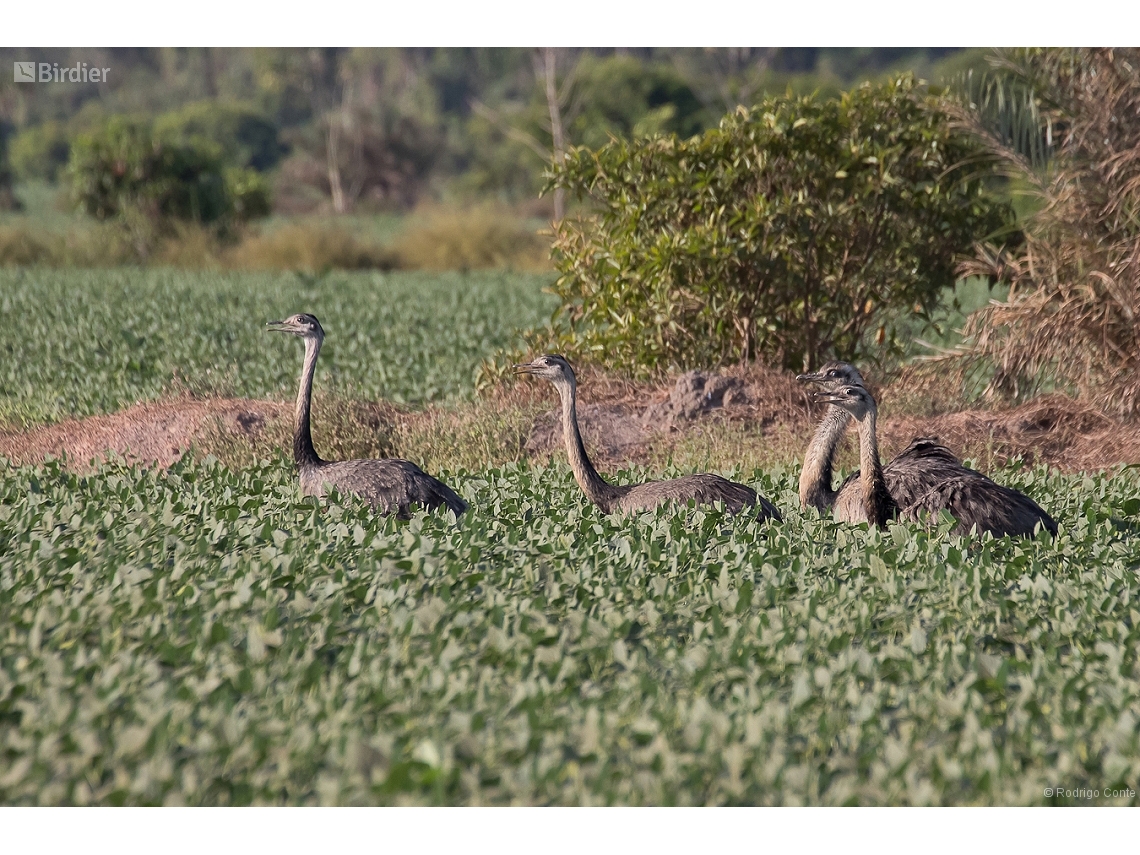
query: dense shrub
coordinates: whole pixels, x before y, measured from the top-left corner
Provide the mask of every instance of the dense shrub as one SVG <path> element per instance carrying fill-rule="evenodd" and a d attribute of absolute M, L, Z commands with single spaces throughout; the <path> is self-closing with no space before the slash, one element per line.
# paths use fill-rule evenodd
<path fill-rule="evenodd" d="M 17 210 L 21 207 L 19 201 L 15 196 L 13 190 L 13 174 L 9 165 L 8 150 L 8 136 L 9 126 L 0 120 L 0 211 L 7 210 Z"/>
<path fill-rule="evenodd" d="M 159 227 L 163 221 L 181 220 L 208 224 L 261 216 L 269 211 L 267 184 L 253 170 L 227 167 L 217 151 L 195 143 L 177 144 L 159 142 L 146 124 L 116 116 L 94 131 L 76 136 L 67 170 L 77 207 L 98 219 L 120 218 L 132 225 L 144 221 Z"/>
<path fill-rule="evenodd" d="M 188 145 L 207 149 L 214 148 L 227 165 L 264 171 L 273 168 L 284 154 L 284 147 L 279 139 L 277 126 L 259 110 L 240 104 L 221 101 L 206 100 L 189 104 L 178 110 L 163 114 L 155 120 L 154 131 L 156 138 L 165 143 L 183 146 Z"/>
<path fill-rule="evenodd" d="M 901 349 L 893 324 L 905 313 L 929 311 L 937 301 L 940 288 L 955 281 L 955 256 L 1012 221 L 1012 210 L 985 194 L 976 161 L 970 170 L 955 168 L 978 157 L 979 149 L 967 136 L 954 132 L 942 104 L 907 76 L 877 87 L 865 85 L 837 99 L 782 96 L 726 116 L 718 128 L 686 141 L 670 136 L 628 141 L 615 139 L 596 151 L 576 147 L 554 172 L 551 183 L 589 199 L 585 215 L 563 221 L 555 234 L 555 263 L 561 273 L 555 288 L 562 301 L 554 332 L 559 347 L 582 354 L 595 354 L 642 371 L 759 358 L 793 368 L 812 367 L 832 355 L 877 362 Z"/>
<path fill-rule="evenodd" d="M 10 154 L 12 169 L 20 180 L 41 179 L 54 182 L 67 162 L 70 154 L 70 144 L 67 129 L 62 123 L 49 121 L 42 124 L 24 129 L 11 140 Z"/>

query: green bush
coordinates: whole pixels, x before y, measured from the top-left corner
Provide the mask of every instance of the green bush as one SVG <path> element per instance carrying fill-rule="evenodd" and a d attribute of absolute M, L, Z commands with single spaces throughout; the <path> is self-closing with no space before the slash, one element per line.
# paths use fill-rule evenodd
<path fill-rule="evenodd" d="M 21 204 L 14 194 L 13 189 L 13 175 L 9 163 L 8 138 L 9 126 L 0 120 L 0 211 L 17 210 L 21 209 Z"/>
<path fill-rule="evenodd" d="M 247 219 L 269 213 L 267 185 L 254 170 L 226 166 L 218 150 L 195 142 L 180 144 L 159 142 L 147 124 L 116 116 L 96 130 L 76 136 L 67 170 L 77 207 L 98 219 L 120 218 L 130 224 L 143 220 L 160 226 L 163 221 L 178 220 L 208 224 Z"/>
<path fill-rule="evenodd" d="M 284 153 L 284 148 L 279 139 L 277 126 L 259 110 L 237 103 L 210 101 L 198 101 L 157 117 L 154 127 L 155 137 L 165 143 L 181 146 L 189 145 L 208 149 L 213 148 L 227 164 L 262 171 L 268 170 L 277 164 Z"/>
<path fill-rule="evenodd" d="M 262 174 L 251 168 L 229 167 L 222 173 L 234 219 L 241 221 L 247 221 L 268 216 L 271 212 L 269 182 Z"/>
<path fill-rule="evenodd" d="M 655 132 L 675 133 L 684 138 L 699 133 L 715 121 L 715 115 L 709 116 L 683 76 L 666 63 L 647 63 L 631 56 L 618 55 L 602 58 L 587 54 L 580 61 L 575 73 L 573 92 L 582 105 L 580 112 L 569 117 L 568 136 L 588 146 L 603 146 L 609 137 L 647 136 Z"/>
<path fill-rule="evenodd" d="M 718 128 L 686 141 L 672 136 L 612 141 L 595 151 L 576 147 L 553 173 L 549 187 L 563 187 L 590 201 L 586 214 L 560 223 L 553 252 L 560 276 L 554 287 L 563 304 L 555 317 L 555 345 L 583 356 L 600 355 L 640 372 L 758 358 L 790 368 L 814 367 L 831 355 L 877 362 L 902 351 L 894 326 L 905 314 L 932 310 L 942 287 L 954 281 L 955 256 L 1012 221 L 1012 210 L 985 194 L 976 145 L 953 130 L 942 104 L 907 75 L 880 86 L 865 85 L 837 99 L 782 96 L 726 116 Z"/>
<path fill-rule="evenodd" d="M 11 165 L 17 177 L 22 180 L 41 179 L 54 182 L 67 162 L 70 154 L 70 143 L 66 127 L 57 121 L 49 121 L 42 124 L 27 128 L 13 138 L 10 148 Z"/>

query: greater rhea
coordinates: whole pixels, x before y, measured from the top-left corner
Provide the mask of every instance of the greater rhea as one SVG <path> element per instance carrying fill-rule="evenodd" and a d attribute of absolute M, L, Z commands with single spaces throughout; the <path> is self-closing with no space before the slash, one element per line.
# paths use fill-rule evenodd
<path fill-rule="evenodd" d="M 317 317 L 301 312 L 281 321 L 272 321 L 267 325 L 270 331 L 285 332 L 299 337 L 304 341 L 305 353 L 296 403 L 293 449 L 303 495 L 322 497 L 329 486 L 361 496 L 380 512 L 406 518 L 410 516 L 412 504 L 430 509 L 447 506 L 458 518 L 468 505 L 450 488 L 409 461 L 400 459 L 362 459 L 342 461 L 325 461 L 318 456 L 313 445 L 310 428 L 311 397 L 315 367 L 325 334 Z"/>
<path fill-rule="evenodd" d="M 858 515 L 861 504 L 858 470 L 849 475 L 837 491 L 832 488 L 835 456 L 852 420 L 852 414 L 844 407 L 834 404 L 829 406 L 806 452 L 799 484 L 799 491 L 802 505 L 824 511 L 834 508 L 838 519 L 847 519 Z M 917 437 L 883 469 L 886 487 L 900 507 L 910 507 L 934 485 L 958 478 L 985 478 L 981 474 L 964 466 L 950 450 L 932 437 Z M 849 362 L 831 361 L 816 372 L 798 375 L 797 381 L 814 385 L 826 391 L 836 391 L 845 386 L 867 387 L 861 373 Z"/>
<path fill-rule="evenodd" d="M 570 464 L 576 480 L 587 497 L 606 513 L 617 511 L 629 512 L 652 508 L 667 502 L 710 504 L 722 502 L 731 513 L 738 513 L 749 507 L 756 507 L 757 519 L 783 519 L 776 507 L 749 487 L 712 474 L 696 474 L 665 481 L 654 481 L 632 485 L 616 485 L 608 483 L 599 475 L 586 454 L 576 416 L 576 378 L 572 368 L 564 357 L 556 355 L 544 355 L 528 363 L 515 365 L 516 373 L 548 379 L 558 392 L 561 400 L 563 433 Z"/>
<path fill-rule="evenodd" d="M 860 469 L 851 488 L 858 500 L 844 499 L 845 484 L 836 500 L 835 513 L 839 519 L 850 522 L 870 522 L 884 529 L 889 518 L 899 513 L 906 519 L 922 521 L 944 509 L 957 519 L 956 534 L 990 531 L 996 536 L 1032 536 L 1039 525 L 1055 536 L 1058 528 L 1052 518 L 1031 499 L 1020 492 L 996 483 L 983 475 L 957 463 L 963 473 L 946 477 L 945 461 L 939 456 L 929 472 L 921 471 L 921 454 L 913 455 L 897 466 L 902 454 L 885 471 L 879 462 L 876 429 L 877 407 L 872 394 L 863 385 L 841 385 L 834 389 L 816 392 L 815 401 L 842 407 L 857 423 L 860 450 Z M 909 487 L 927 481 L 927 488 L 903 503 L 890 485 L 890 467 L 913 470 L 907 474 Z M 940 477 L 931 477 L 930 471 L 942 473 Z"/>

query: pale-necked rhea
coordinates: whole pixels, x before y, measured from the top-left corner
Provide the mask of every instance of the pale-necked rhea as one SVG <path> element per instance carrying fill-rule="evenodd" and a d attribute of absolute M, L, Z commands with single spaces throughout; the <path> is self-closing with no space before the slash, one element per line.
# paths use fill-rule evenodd
<path fill-rule="evenodd" d="M 269 330 L 288 333 L 302 338 L 306 347 L 295 409 L 294 458 L 299 471 L 301 490 L 304 495 L 323 496 L 329 486 L 361 496 L 381 513 L 409 517 L 412 504 L 430 509 L 446 506 L 458 516 L 466 510 L 467 504 L 450 488 L 409 461 L 400 459 L 362 459 L 342 461 L 325 461 L 315 452 L 310 431 L 310 412 L 313 380 L 317 358 L 324 339 L 324 332 L 317 318 L 310 314 L 298 313 L 284 320 L 268 322 Z"/>

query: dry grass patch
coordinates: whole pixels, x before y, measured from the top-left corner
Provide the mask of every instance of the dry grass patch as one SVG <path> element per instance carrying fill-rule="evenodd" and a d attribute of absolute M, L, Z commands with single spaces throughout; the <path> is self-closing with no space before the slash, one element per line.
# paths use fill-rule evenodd
<path fill-rule="evenodd" d="M 246 270 L 300 270 L 318 272 L 328 269 L 354 270 L 363 269 L 391 270 L 399 266 L 396 256 L 386 248 L 360 239 L 349 230 L 333 226 L 320 227 L 296 225 L 289 225 L 264 234 L 250 233 L 237 245 L 225 253 L 224 261 L 227 268 Z"/>
<path fill-rule="evenodd" d="M 24 267 L 29 266 L 62 267 L 110 267 L 139 262 L 139 255 L 124 232 L 107 224 L 93 223 L 85 227 L 58 232 L 30 228 L 23 224 L 0 227 L 0 266 Z"/>
<path fill-rule="evenodd" d="M 410 224 L 395 240 L 392 247 L 402 269 L 449 270 L 498 269 L 541 272 L 552 269 L 549 259 L 550 239 L 540 234 L 510 210 L 500 206 L 477 206 L 463 209 L 445 208 L 428 208 L 416 214 Z"/>

